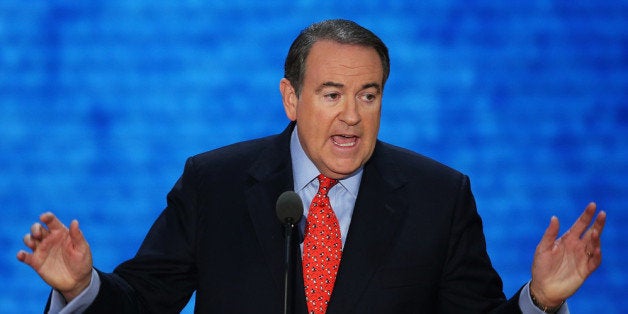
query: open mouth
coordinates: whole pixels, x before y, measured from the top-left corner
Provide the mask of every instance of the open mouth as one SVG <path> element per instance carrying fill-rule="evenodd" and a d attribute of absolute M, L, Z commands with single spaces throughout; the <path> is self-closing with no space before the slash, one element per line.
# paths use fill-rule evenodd
<path fill-rule="evenodd" d="M 355 136 L 341 135 L 335 135 L 331 137 L 332 142 L 336 145 L 342 147 L 352 147 L 356 145 L 357 143 L 357 139 L 359 139 Z"/>

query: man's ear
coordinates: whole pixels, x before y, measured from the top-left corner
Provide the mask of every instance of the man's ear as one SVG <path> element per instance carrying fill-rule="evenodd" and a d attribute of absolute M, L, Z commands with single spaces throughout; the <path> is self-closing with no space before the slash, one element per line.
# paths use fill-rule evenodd
<path fill-rule="evenodd" d="M 297 116 L 296 113 L 298 98 L 296 94 L 295 90 L 289 80 L 283 77 L 280 82 L 280 86 L 279 86 L 283 104 L 286 115 L 291 121 L 296 121 Z"/>

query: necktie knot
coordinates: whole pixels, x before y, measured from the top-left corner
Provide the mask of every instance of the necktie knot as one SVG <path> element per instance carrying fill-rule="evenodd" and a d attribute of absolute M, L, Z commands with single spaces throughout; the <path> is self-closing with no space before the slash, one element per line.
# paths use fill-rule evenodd
<path fill-rule="evenodd" d="M 319 181 L 319 185 L 318 194 L 320 194 L 324 196 L 326 196 L 328 192 L 332 187 L 338 183 L 338 180 L 329 178 L 321 174 L 319 174 L 317 178 Z"/>

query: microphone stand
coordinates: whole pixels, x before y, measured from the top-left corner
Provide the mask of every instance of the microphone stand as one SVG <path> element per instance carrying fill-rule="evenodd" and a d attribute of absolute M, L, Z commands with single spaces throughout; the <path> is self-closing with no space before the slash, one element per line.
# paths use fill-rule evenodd
<path fill-rule="evenodd" d="M 303 204 L 298 194 L 292 191 L 286 191 L 281 194 L 277 200 L 276 209 L 277 216 L 284 229 L 285 248 L 284 271 L 284 314 L 288 314 L 292 313 L 292 297 L 293 293 L 292 288 L 292 281 L 289 275 L 294 272 L 293 269 L 293 255 L 292 250 L 293 242 L 292 237 L 294 225 L 299 221 L 300 221 L 303 215 Z"/>
<path fill-rule="evenodd" d="M 290 280 L 290 275 L 293 264 L 292 259 L 292 238 L 294 223 L 293 225 L 293 220 L 291 217 L 287 217 L 283 225 L 284 227 L 285 250 L 284 269 L 284 314 L 292 314 L 292 280 Z"/>

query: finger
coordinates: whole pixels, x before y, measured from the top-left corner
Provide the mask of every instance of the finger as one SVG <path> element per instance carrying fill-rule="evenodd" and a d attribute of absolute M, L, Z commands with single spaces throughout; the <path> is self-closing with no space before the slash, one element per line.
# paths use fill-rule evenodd
<path fill-rule="evenodd" d="M 36 240 L 42 240 L 47 234 L 47 230 L 39 223 L 34 223 L 31 227 L 31 237 Z"/>
<path fill-rule="evenodd" d="M 593 231 L 597 231 L 597 234 L 598 240 L 601 235 L 602 231 L 603 231 L 606 219 L 606 212 L 602 211 L 597 215 L 597 216 L 593 225 L 587 230 L 583 236 L 584 241 L 585 240 L 592 239 Z"/>
<path fill-rule="evenodd" d="M 79 224 L 77 220 L 73 220 L 70 225 L 69 233 L 70 235 L 71 240 L 74 246 L 78 247 L 82 247 L 85 245 L 86 241 L 82 232 L 79 227 Z"/>
<path fill-rule="evenodd" d="M 588 260 L 588 264 L 589 272 L 593 272 L 594 270 L 598 268 L 601 263 L 602 256 L 600 242 L 600 235 L 598 231 L 593 229 L 591 238 L 592 240 L 592 244 L 593 248 Z"/>
<path fill-rule="evenodd" d="M 22 262 L 28 265 L 32 265 L 30 263 L 32 259 L 31 258 L 32 255 L 22 250 L 19 250 L 17 254 L 17 259 Z"/>
<path fill-rule="evenodd" d="M 550 250 L 554 247 L 556 239 L 558 235 L 559 227 L 559 221 L 556 216 L 552 216 L 549 225 L 546 230 L 539 244 L 539 249 L 542 251 Z"/>
<path fill-rule="evenodd" d="M 603 230 L 606 218 L 606 213 L 603 211 L 598 214 L 598 215 L 594 224 L 590 231 L 591 235 L 590 239 L 592 246 L 594 250 L 598 250 L 601 246 L 601 233 Z"/>
<path fill-rule="evenodd" d="M 604 211 L 600 211 L 597 216 L 594 224 L 592 229 L 598 231 L 598 236 L 601 236 L 602 233 L 605 225 L 606 219 L 606 212 Z"/>
<path fill-rule="evenodd" d="M 579 217 L 574 223 L 569 230 L 569 232 L 580 238 L 583 234 L 591 222 L 594 214 L 596 210 L 596 204 L 592 202 L 587 205 L 587 206 L 583 212 Z"/>
<path fill-rule="evenodd" d="M 36 249 L 38 241 L 33 240 L 31 234 L 26 234 L 23 238 L 23 240 L 24 244 L 32 250 L 34 251 Z"/>
<path fill-rule="evenodd" d="M 57 230 L 66 228 L 63 224 L 54 214 L 50 212 L 46 212 L 40 216 L 40 220 L 48 227 L 49 231 Z"/>
<path fill-rule="evenodd" d="M 594 225 L 588 230 L 586 234 L 589 238 L 589 244 L 586 246 L 589 247 L 587 255 L 589 255 L 588 264 L 589 271 L 592 272 L 600 266 L 602 258 L 601 247 L 601 233 L 604 227 L 606 218 L 606 213 L 602 210 L 597 216 Z"/>

